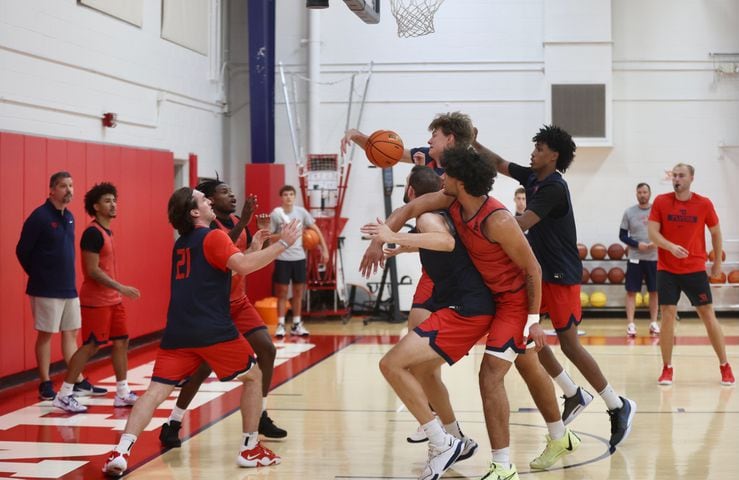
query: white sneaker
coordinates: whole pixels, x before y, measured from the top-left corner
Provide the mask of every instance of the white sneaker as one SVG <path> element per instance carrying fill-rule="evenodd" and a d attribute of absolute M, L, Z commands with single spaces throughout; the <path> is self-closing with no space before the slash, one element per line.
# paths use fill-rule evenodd
<path fill-rule="evenodd" d="M 478 448 L 478 443 L 469 437 L 463 436 L 464 446 L 459 456 L 455 462 L 459 462 L 467 459 L 473 456 L 476 452 Z"/>
<path fill-rule="evenodd" d="M 283 338 L 285 335 L 285 327 L 283 323 L 278 323 L 275 333 L 275 337 L 279 338 Z"/>
<path fill-rule="evenodd" d="M 656 322 L 651 322 L 649 328 L 649 333 L 652 335 L 659 335 L 660 333 L 660 327 L 658 323 Z"/>
<path fill-rule="evenodd" d="M 103 467 L 102 472 L 109 476 L 119 477 L 123 475 L 127 468 L 127 454 L 122 454 L 116 451 L 112 451 L 110 455 Z"/>
<path fill-rule="evenodd" d="M 291 329 L 291 335 L 298 336 L 309 336 L 310 332 L 305 328 L 302 321 L 298 323 L 293 325 Z"/>
<path fill-rule="evenodd" d="M 435 480 L 441 477 L 444 473 L 457 459 L 461 453 L 464 447 L 464 441 L 456 438 L 450 434 L 446 434 L 445 437 L 443 447 L 439 448 L 429 444 L 428 455 L 428 460 L 418 480 Z"/>
<path fill-rule="evenodd" d="M 406 437 L 407 443 L 422 443 L 428 441 L 428 437 L 420 424 L 416 431 Z"/>
<path fill-rule="evenodd" d="M 126 407 L 133 406 L 139 397 L 133 391 L 129 391 L 129 393 L 124 397 L 120 397 L 116 394 L 114 402 L 114 407 Z"/>
<path fill-rule="evenodd" d="M 69 395 L 63 398 L 61 395 L 57 395 L 52 402 L 52 406 L 59 408 L 70 413 L 81 413 L 87 411 L 87 406 L 82 405 L 78 402 L 74 395 Z"/>
<path fill-rule="evenodd" d="M 630 337 L 635 337 L 637 333 L 636 327 L 634 323 L 629 323 L 627 326 L 626 334 Z"/>

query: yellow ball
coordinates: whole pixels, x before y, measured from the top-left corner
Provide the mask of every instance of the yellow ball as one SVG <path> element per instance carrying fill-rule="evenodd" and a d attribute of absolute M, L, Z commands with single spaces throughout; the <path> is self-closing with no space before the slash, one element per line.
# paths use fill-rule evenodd
<path fill-rule="evenodd" d="M 585 307 L 589 306 L 589 295 L 585 292 L 581 291 L 580 294 L 581 307 Z"/>
<path fill-rule="evenodd" d="M 643 295 L 643 301 L 642 305 L 646 307 L 649 306 L 650 296 L 648 292 Z"/>
<path fill-rule="evenodd" d="M 635 305 L 636 307 L 640 307 L 643 306 L 643 297 L 641 293 L 639 292 L 638 291 L 635 295 Z"/>
<path fill-rule="evenodd" d="M 598 291 L 591 293 L 590 300 L 590 304 L 594 307 L 605 307 L 607 300 L 605 293 Z"/>

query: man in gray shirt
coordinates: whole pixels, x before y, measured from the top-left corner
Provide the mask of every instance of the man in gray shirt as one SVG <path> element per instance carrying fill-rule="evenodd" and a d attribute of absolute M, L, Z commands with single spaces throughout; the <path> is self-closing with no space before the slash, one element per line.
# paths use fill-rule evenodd
<path fill-rule="evenodd" d="M 619 238 L 630 247 L 629 251 L 625 282 L 626 294 L 627 336 L 636 337 L 636 327 L 634 321 L 636 301 L 636 294 L 641 291 L 643 281 L 646 281 L 647 289 L 649 296 L 650 325 L 649 330 L 651 335 L 659 335 L 660 329 L 657 319 L 658 304 L 656 280 L 657 272 L 657 246 L 649 240 L 647 228 L 648 219 L 652 206 L 650 202 L 651 192 L 650 186 L 646 183 L 639 183 L 636 189 L 637 205 L 632 206 L 625 210 L 621 224 Z"/>
<path fill-rule="evenodd" d="M 292 280 L 292 293 L 291 306 L 293 317 L 292 335 L 305 336 L 309 335 L 309 331 L 305 328 L 301 321 L 302 303 L 306 279 L 306 257 L 301 236 L 276 258 L 273 279 L 275 293 L 278 298 L 278 324 L 276 329 L 275 336 L 281 338 L 285 336 L 285 323 L 286 305 L 289 287 Z M 324 238 L 320 230 L 316 225 L 313 218 L 307 210 L 295 204 L 296 190 L 292 185 L 285 185 L 279 191 L 282 203 L 280 207 L 275 208 L 270 215 L 271 229 L 272 233 L 278 233 L 284 225 L 295 219 L 302 223 L 303 229 L 310 229 L 316 232 L 319 238 L 322 260 L 323 264 L 329 260 L 328 250 Z"/>

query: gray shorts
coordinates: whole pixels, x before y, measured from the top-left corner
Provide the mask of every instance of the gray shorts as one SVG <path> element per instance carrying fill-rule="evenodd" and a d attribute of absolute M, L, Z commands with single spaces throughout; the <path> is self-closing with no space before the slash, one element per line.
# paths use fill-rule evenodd
<path fill-rule="evenodd" d="M 79 298 L 54 298 L 29 296 L 32 311 L 34 319 L 34 326 L 36 330 L 51 333 L 56 333 L 60 331 L 67 331 L 79 329 L 81 325 L 81 314 Z"/>

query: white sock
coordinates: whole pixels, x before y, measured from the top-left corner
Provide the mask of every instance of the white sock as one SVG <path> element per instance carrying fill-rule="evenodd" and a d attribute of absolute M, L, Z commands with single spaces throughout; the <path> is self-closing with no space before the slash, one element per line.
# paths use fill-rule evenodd
<path fill-rule="evenodd" d="M 63 398 L 73 394 L 73 388 L 74 384 L 70 383 L 69 383 L 65 382 L 63 382 L 59 392 L 59 396 Z"/>
<path fill-rule="evenodd" d="M 561 439 L 565 434 L 565 427 L 563 421 L 559 420 L 560 421 L 550 423 L 546 423 L 550 438 L 553 440 Z"/>
<path fill-rule="evenodd" d="M 509 446 L 502 449 L 492 449 L 492 461 L 503 465 L 507 468 L 510 468 L 510 451 Z"/>
<path fill-rule="evenodd" d="M 444 444 L 445 433 L 440 422 L 435 418 L 426 424 L 422 425 L 422 427 L 430 443 L 435 446 L 440 447 Z"/>
<path fill-rule="evenodd" d="M 125 380 L 117 381 L 116 384 L 116 393 L 118 397 L 123 398 L 127 397 L 131 391 L 128 385 L 127 380 L 123 379 Z"/>
<path fill-rule="evenodd" d="M 243 438 L 242 442 L 241 451 L 248 450 L 255 448 L 258 442 L 258 432 L 251 432 L 249 433 L 243 433 Z"/>
<path fill-rule="evenodd" d="M 619 397 L 614 391 L 610 384 L 607 384 L 605 388 L 599 394 L 606 404 L 608 409 L 608 410 L 612 410 L 619 409 L 623 406 L 623 402 Z"/>
<path fill-rule="evenodd" d="M 262 398 L 262 410 L 263 412 L 267 410 L 267 398 L 266 396 Z"/>
<path fill-rule="evenodd" d="M 186 412 L 186 409 L 182 409 L 178 407 L 175 405 L 169 417 L 168 422 L 174 421 L 181 422 Z"/>
<path fill-rule="evenodd" d="M 463 439 L 465 437 L 464 436 L 459 425 L 457 421 L 455 421 L 447 425 L 446 423 L 444 426 L 444 430 L 448 433 L 459 439 Z"/>
<path fill-rule="evenodd" d="M 574 396 L 577 392 L 578 387 L 564 369 L 554 380 L 561 389 L 566 397 L 570 397 Z"/>
<path fill-rule="evenodd" d="M 283 325 L 284 327 L 285 321 L 285 316 L 279 316 L 278 319 L 278 324 Z"/>
<path fill-rule="evenodd" d="M 131 434 L 127 434 L 123 433 L 121 437 L 118 444 L 114 450 L 120 453 L 125 454 L 129 454 L 131 449 L 133 445 L 137 440 L 137 436 Z"/>
<path fill-rule="evenodd" d="M 301 316 L 299 315 L 295 315 L 297 316 L 293 316 L 293 325 L 296 325 L 300 323 L 301 321 Z"/>

